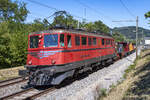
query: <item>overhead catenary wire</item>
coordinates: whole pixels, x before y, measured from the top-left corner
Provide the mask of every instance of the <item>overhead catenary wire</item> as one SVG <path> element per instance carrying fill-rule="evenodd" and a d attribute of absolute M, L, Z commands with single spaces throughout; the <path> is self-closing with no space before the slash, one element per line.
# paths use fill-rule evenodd
<path fill-rule="evenodd" d="M 83 6 L 93 11 L 99 15 L 104 17 L 102 18 L 104 18 L 112 22 L 114 20 L 112 18 L 108 16 L 96 9 L 95 9 L 92 7 L 78 0 L 72 0 Z M 115 23 L 122 26 L 125 26 L 121 23 Z M 112 28 L 112 25 L 111 26 Z"/>
<path fill-rule="evenodd" d="M 29 12 L 30 15 L 34 15 L 40 17 L 48 17 L 44 15 L 36 12 L 31 11 L 33 12 Z"/>
<path fill-rule="evenodd" d="M 37 2 L 39 1 L 31 0 L 26 0 L 30 2 L 41 6 L 44 7 L 51 9 L 55 11 L 60 11 L 60 9 L 53 7 L 43 3 Z M 89 6 L 85 4 L 85 6 L 89 8 L 90 9 L 94 10 L 96 12 L 100 14 L 98 15 L 101 15 L 105 18 L 109 19 L 111 22 L 112 19 L 108 16 L 106 16 L 102 13 L 98 11 L 93 8 L 92 8 Z M 69 13 L 71 12 L 66 12 L 69 14 L 77 18 L 84 19 L 86 18 L 79 16 L 78 16 L 74 14 Z M 47 17 L 45 18 L 47 19 L 49 18 L 53 15 L 51 15 Z M 117 23 L 120 25 L 123 25 L 119 23 Z M 87 17 L 86 20 L 88 20 Z M 111 25 L 110 25 L 111 27 L 113 26 Z"/>
<path fill-rule="evenodd" d="M 29 12 L 28 17 L 29 18 L 40 19 L 40 21 L 43 16 L 45 18 L 43 19 L 48 19 L 47 16 L 44 16 L 38 13 L 33 12 Z"/>
<path fill-rule="evenodd" d="M 51 9 L 55 11 L 59 11 L 61 10 L 54 7 L 44 4 L 34 0 L 26 0 L 30 2 L 41 6 L 44 7 Z M 77 18 L 84 19 L 86 19 L 84 17 L 78 16 L 74 14 L 69 13 L 71 12 L 66 12 L 69 14 Z M 47 17 L 45 18 L 50 18 L 51 16 L 51 15 Z M 103 17 L 107 17 L 109 16 L 104 16 L 103 14 Z M 86 20 L 88 20 L 87 17 Z M 94 9 L 93 8 L 93 10 L 94 10 Z M 95 9 L 95 11 L 96 11 L 96 10 Z M 100 12 L 99 11 L 99 13 L 100 13 Z"/>
<path fill-rule="evenodd" d="M 128 8 L 124 3 L 122 0 L 120 0 L 121 3 L 123 7 L 124 7 L 131 17 L 133 17 L 133 19 L 137 18 L 136 17 Z M 112 21 L 115 22 L 136 22 L 136 20 L 118 20 L 120 21 Z M 127 29 L 128 30 L 129 30 L 128 26 Z"/>
<path fill-rule="evenodd" d="M 81 4 L 79 5 L 82 5 L 89 9 L 93 10 L 94 12 L 102 16 L 104 17 L 102 18 L 106 18 L 111 21 L 112 21 L 112 18 L 103 14 L 103 13 L 98 10 L 95 9 L 82 2 L 81 2 L 78 0 L 73 0 L 76 1 L 79 3 Z M 59 11 L 59 9 L 48 5 L 46 4 L 44 4 L 34 0 L 26 0 L 28 1 L 35 4 L 45 7 L 51 9 L 55 11 Z M 73 16 L 77 18 L 84 19 L 86 18 L 79 16 L 72 14 L 68 12 L 66 12 Z M 121 23 L 118 23 L 118 25 L 125 26 Z M 47 18 L 46 16 L 46 19 L 51 17 L 52 16 L 48 16 Z M 86 20 L 88 20 L 87 18 Z M 112 26 L 111 24 L 110 26 Z"/>
<path fill-rule="evenodd" d="M 122 0 L 120 0 L 120 1 L 122 5 L 131 16 L 135 19 L 136 17 L 129 9 L 124 3 Z"/>
<path fill-rule="evenodd" d="M 41 6 L 44 7 L 51 9 L 55 11 L 60 11 L 60 9 L 47 5 L 43 3 L 37 2 L 39 1 L 31 0 L 26 0 L 30 2 Z M 73 16 L 77 18 L 80 18 L 85 19 L 83 17 L 72 14 L 70 12 L 66 12 Z M 51 16 L 51 15 L 47 17 L 48 18 L 52 17 Z M 86 20 L 87 20 L 87 19 L 86 18 Z"/>
<path fill-rule="evenodd" d="M 45 4 L 41 3 L 37 1 L 31 0 L 26 0 L 28 1 L 42 6 L 45 7 L 49 8 L 53 10 L 57 11 L 59 10 L 55 8 Z"/>
<path fill-rule="evenodd" d="M 84 3 L 78 0 L 74 0 L 74 1 L 87 8 L 92 10 L 96 13 L 104 17 L 107 17 L 108 20 L 112 20 L 110 17 L 105 15 L 101 12 L 95 9 Z"/>
<path fill-rule="evenodd" d="M 120 0 L 120 1 L 123 6 L 127 11 L 130 15 L 131 16 L 135 19 L 136 17 L 129 9 L 124 3 L 122 0 Z M 129 21 L 132 22 L 136 22 L 136 20 L 134 21 Z M 148 26 L 143 25 L 146 27 Z"/>
<path fill-rule="evenodd" d="M 31 13 L 29 13 L 28 17 L 30 17 L 36 19 L 40 19 L 39 15 Z"/>

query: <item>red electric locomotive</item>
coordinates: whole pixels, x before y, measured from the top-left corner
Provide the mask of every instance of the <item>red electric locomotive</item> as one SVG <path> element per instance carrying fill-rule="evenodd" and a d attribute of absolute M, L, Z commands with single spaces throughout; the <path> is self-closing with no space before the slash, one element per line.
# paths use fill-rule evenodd
<path fill-rule="evenodd" d="M 92 70 L 92 69 L 95 65 L 99 65 L 106 62 L 111 61 L 115 59 L 117 55 L 116 55 L 114 39 L 110 36 L 99 35 L 94 33 L 91 33 L 83 31 L 68 29 L 52 29 L 52 30 L 37 32 L 33 33 L 28 36 L 29 37 L 28 48 L 27 63 L 25 66 L 27 72 L 29 77 L 29 85 L 37 85 L 35 86 L 44 85 L 57 85 L 61 83 L 66 78 L 74 76 L 76 74 L 81 73 L 88 70 Z M 20 75 L 24 75 L 24 71 L 20 71 Z"/>

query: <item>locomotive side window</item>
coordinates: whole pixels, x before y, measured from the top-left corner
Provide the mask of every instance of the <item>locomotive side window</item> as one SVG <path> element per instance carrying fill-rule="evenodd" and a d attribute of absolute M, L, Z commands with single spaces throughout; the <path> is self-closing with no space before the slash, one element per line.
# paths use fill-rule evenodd
<path fill-rule="evenodd" d="M 107 45 L 109 45 L 109 40 L 107 40 Z"/>
<path fill-rule="evenodd" d="M 47 47 L 57 47 L 58 45 L 58 34 L 47 34 L 49 35 L 44 35 L 44 46 Z"/>
<path fill-rule="evenodd" d="M 110 44 L 111 46 L 112 42 L 110 39 Z"/>
<path fill-rule="evenodd" d="M 98 39 L 98 44 L 101 45 L 101 39 Z"/>
<path fill-rule="evenodd" d="M 106 44 L 105 43 L 103 38 L 102 41 L 102 45 Z"/>
<path fill-rule="evenodd" d="M 113 41 L 111 39 L 111 44 L 113 47 Z"/>
<path fill-rule="evenodd" d="M 110 45 L 110 40 L 108 40 L 108 45 Z"/>
<path fill-rule="evenodd" d="M 87 38 L 86 37 L 82 37 L 82 45 L 86 45 L 87 44 L 87 40 L 86 42 Z"/>
<path fill-rule="evenodd" d="M 112 46 L 113 42 L 111 39 L 111 44 Z"/>
<path fill-rule="evenodd" d="M 107 45 L 109 45 L 109 40 L 106 40 Z"/>
<path fill-rule="evenodd" d="M 93 38 L 93 45 L 96 45 L 97 43 L 96 38 Z"/>
<path fill-rule="evenodd" d="M 64 47 L 64 34 L 60 34 L 60 46 L 63 47 Z"/>
<path fill-rule="evenodd" d="M 38 48 L 38 36 L 31 36 L 30 39 L 30 48 Z"/>
<path fill-rule="evenodd" d="M 88 45 L 92 45 L 92 40 L 89 36 L 88 41 Z"/>
<path fill-rule="evenodd" d="M 67 35 L 67 45 L 68 47 L 72 47 L 71 39 L 71 35 Z"/>
<path fill-rule="evenodd" d="M 80 37 L 79 36 L 75 36 L 75 45 L 78 46 L 80 45 Z"/>

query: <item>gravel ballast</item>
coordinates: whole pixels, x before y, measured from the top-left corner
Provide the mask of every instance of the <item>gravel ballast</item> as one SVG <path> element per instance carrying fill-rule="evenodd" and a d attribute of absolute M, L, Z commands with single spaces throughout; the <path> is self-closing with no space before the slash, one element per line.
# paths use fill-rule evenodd
<path fill-rule="evenodd" d="M 26 82 L 22 82 L 17 84 L 16 84 L 5 87 L 0 89 L 0 97 L 3 97 L 11 94 L 19 91 L 23 90 L 21 87 L 26 85 L 28 83 Z"/>
<path fill-rule="evenodd" d="M 134 61 L 136 57 L 136 53 L 134 53 L 130 55 L 129 56 L 122 59 L 116 62 L 108 67 L 106 67 L 98 71 L 91 74 L 87 77 L 81 80 L 76 81 L 71 84 L 67 86 L 49 93 L 42 96 L 36 99 L 39 100 L 96 100 L 100 95 L 102 90 L 106 89 L 106 91 L 107 93 L 110 89 L 112 85 L 116 85 L 116 84 L 124 79 L 123 76 L 125 72 L 125 71 Z M 139 52 L 140 54 L 140 51 Z"/>

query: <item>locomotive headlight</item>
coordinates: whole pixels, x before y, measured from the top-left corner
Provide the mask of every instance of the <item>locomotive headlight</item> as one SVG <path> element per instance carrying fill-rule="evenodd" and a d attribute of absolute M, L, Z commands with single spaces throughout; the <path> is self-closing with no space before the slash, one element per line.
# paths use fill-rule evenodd
<path fill-rule="evenodd" d="M 42 35 L 39 35 L 40 40 L 42 37 Z"/>
<path fill-rule="evenodd" d="M 40 43 L 41 43 L 41 40 L 37 41 Z"/>
<path fill-rule="evenodd" d="M 57 62 L 54 60 L 52 60 L 51 63 L 54 64 Z"/>
<path fill-rule="evenodd" d="M 30 66 L 32 63 L 31 59 L 28 63 Z"/>

